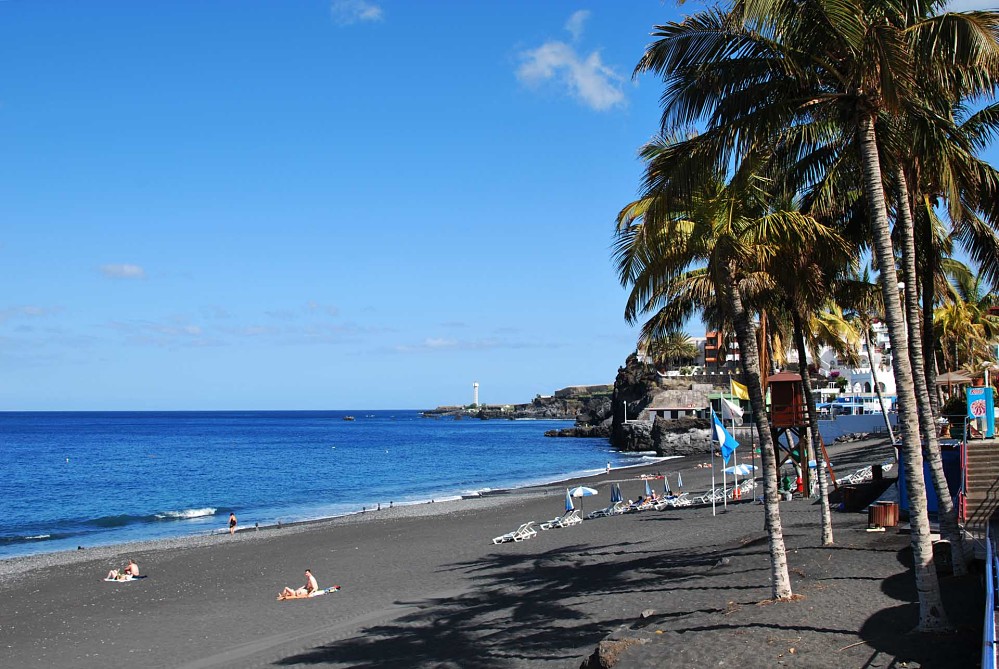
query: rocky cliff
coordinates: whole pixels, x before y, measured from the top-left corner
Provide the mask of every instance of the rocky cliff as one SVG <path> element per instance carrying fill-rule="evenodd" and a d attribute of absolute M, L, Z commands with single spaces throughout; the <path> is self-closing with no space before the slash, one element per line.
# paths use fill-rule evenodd
<path fill-rule="evenodd" d="M 711 447 L 710 425 L 707 420 L 692 418 L 669 420 L 657 418 L 652 422 L 648 411 L 649 407 L 705 407 L 708 403 L 708 393 L 719 389 L 710 384 L 694 383 L 683 377 L 662 377 L 652 367 L 642 364 L 633 353 L 619 370 L 614 384 L 611 444 L 620 450 L 631 451 L 655 451 L 659 456 L 710 453 Z"/>

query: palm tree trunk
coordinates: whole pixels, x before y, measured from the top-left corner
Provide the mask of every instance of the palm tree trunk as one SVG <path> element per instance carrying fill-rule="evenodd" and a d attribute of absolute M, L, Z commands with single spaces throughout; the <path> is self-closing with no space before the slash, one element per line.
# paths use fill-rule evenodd
<path fill-rule="evenodd" d="M 890 440 L 893 445 L 897 442 L 894 433 L 888 414 L 880 385 L 876 371 L 876 366 L 873 360 L 873 351 L 870 333 L 870 324 L 863 323 L 865 338 L 868 354 L 868 359 L 871 366 L 872 379 L 875 391 L 878 398 L 882 414 Z"/>
<path fill-rule="evenodd" d="M 924 370 L 926 385 L 930 392 L 930 399 L 934 419 L 940 418 L 941 406 L 940 397 L 936 384 L 936 365 L 933 309 L 935 301 L 935 276 L 936 272 L 932 225 L 927 220 L 923 235 L 925 261 L 921 278 L 922 284 L 922 323 Z"/>
<path fill-rule="evenodd" d="M 764 475 L 764 494 L 765 526 L 769 542 L 772 594 L 774 599 L 789 599 L 792 595 L 780 515 L 777 482 L 777 468 L 775 448 L 767 414 L 762 386 L 756 334 L 743 304 L 738 281 L 730 274 L 729 297 L 733 313 L 733 320 L 740 351 L 740 362 L 750 397 L 754 420 L 759 434 Z"/>
<path fill-rule="evenodd" d="M 897 225 L 901 246 L 903 275 L 905 283 L 905 301 L 915 395 L 921 433 L 924 437 L 924 454 L 930 468 L 938 502 L 938 514 L 941 536 L 950 543 L 954 575 L 967 575 L 967 568 L 962 533 L 958 526 L 957 511 L 944 473 L 940 446 L 936 430 L 935 416 L 926 382 L 920 325 L 920 310 L 918 300 L 913 223 L 906 177 L 902 168 L 897 169 L 898 188 L 898 216 Z"/>
<path fill-rule="evenodd" d="M 943 606 L 934 562 L 930 533 L 917 412 L 906 330 L 898 299 L 894 252 L 887 215 L 873 113 L 861 111 L 858 121 L 858 130 L 865 196 L 877 260 L 880 270 L 879 282 L 881 286 L 889 335 L 893 352 L 893 365 L 896 382 L 900 423 L 903 430 L 902 453 L 907 475 L 907 489 L 915 579 L 919 601 L 919 632 L 938 631 L 949 627 Z"/>
<path fill-rule="evenodd" d="M 801 373 L 803 390 L 808 410 L 808 428 L 809 442 L 812 446 L 811 451 L 814 455 L 819 490 L 822 545 L 827 546 L 833 545 L 834 541 L 828 495 L 828 484 L 825 469 L 825 462 L 819 447 L 818 415 L 815 401 L 811 386 L 806 360 L 806 350 L 801 317 L 797 310 L 792 308 L 791 312 Z M 809 460 L 805 459 L 806 468 Z"/>

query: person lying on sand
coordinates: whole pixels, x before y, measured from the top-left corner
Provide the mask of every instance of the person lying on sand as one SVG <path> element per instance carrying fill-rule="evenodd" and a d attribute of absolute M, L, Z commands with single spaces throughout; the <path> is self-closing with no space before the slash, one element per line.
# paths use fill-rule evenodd
<path fill-rule="evenodd" d="M 106 579 L 125 580 L 139 576 L 139 570 L 136 563 L 130 558 L 129 558 L 126 566 L 119 570 L 113 569 L 109 572 Z"/>
<path fill-rule="evenodd" d="M 308 597 L 319 590 L 318 585 L 316 580 L 309 569 L 305 569 L 305 573 L 306 581 L 305 585 L 297 589 L 293 589 L 286 586 L 278 596 L 277 599 L 284 599 Z"/>

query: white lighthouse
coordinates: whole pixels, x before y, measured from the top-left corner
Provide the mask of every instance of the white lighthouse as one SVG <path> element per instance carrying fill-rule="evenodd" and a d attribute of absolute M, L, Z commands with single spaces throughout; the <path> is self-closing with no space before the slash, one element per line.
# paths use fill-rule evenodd
<path fill-rule="evenodd" d="M 473 382 L 473 406 L 478 407 L 479 403 L 479 398 L 478 394 L 479 390 L 479 382 Z"/>

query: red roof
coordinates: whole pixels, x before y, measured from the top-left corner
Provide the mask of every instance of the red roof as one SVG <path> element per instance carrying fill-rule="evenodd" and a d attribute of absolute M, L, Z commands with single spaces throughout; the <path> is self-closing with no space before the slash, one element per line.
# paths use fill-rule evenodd
<path fill-rule="evenodd" d="M 783 372 L 767 377 L 767 383 L 778 382 L 802 382 L 802 377 L 798 374 L 790 372 Z"/>

